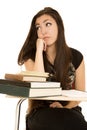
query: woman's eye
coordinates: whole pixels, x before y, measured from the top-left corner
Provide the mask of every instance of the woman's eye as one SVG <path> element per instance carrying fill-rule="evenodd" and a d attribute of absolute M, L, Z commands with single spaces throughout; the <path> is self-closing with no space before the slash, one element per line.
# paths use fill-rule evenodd
<path fill-rule="evenodd" d="M 52 23 L 46 23 L 46 27 L 47 25 L 48 27 L 52 25 Z"/>
<path fill-rule="evenodd" d="M 36 26 L 36 30 L 40 30 L 40 26 Z"/>

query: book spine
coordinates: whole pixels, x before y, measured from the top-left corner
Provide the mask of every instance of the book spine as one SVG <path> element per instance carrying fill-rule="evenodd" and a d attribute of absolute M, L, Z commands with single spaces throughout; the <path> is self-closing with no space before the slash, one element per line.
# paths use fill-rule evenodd
<path fill-rule="evenodd" d="M 12 80 L 21 80 L 22 81 L 23 80 L 23 76 L 21 75 L 9 74 L 5 74 L 5 79 Z"/>

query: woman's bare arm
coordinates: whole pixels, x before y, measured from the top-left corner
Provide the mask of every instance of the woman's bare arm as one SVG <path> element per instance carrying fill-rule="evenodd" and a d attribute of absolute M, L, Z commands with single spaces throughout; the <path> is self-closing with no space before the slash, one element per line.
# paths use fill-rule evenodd
<path fill-rule="evenodd" d="M 37 39 L 36 47 L 38 47 L 36 49 L 35 62 L 31 59 L 29 59 L 24 63 L 26 70 L 31 71 L 35 71 L 44 72 L 45 71 L 44 68 L 43 53 L 44 50 L 45 52 L 45 44 L 43 40 L 41 39 Z"/>

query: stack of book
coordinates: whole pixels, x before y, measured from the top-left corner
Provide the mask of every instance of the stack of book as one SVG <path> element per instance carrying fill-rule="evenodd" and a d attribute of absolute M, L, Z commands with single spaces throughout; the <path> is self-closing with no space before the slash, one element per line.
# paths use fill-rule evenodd
<path fill-rule="evenodd" d="M 25 98 L 24 97 L 33 99 L 46 100 L 53 100 L 74 101 L 74 100 L 77 101 L 87 101 L 87 93 L 86 91 L 72 90 L 62 90 L 60 83 L 61 82 L 48 82 L 47 83 L 46 78 L 49 77 L 49 73 L 44 73 L 29 71 L 22 71 L 22 72 L 15 74 L 7 73 L 6 72 L 5 77 L 4 79 L 0 79 L 0 93 L 6 94 L 12 96 L 21 97 Z"/>
<path fill-rule="evenodd" d="M 18 81 L 12 80 L 0 79 L 0 93 L 7 94 L 11 96 L 26 97 L 30 97 L 28 98 L 35 97 L 41 97 L 50 96 L 61 95 L 61 90 L 60 83 L 56 82 L 40 82 L 36 81 L 38 82 L 34 81 L 35 82 L 31 81 L 33 82 Z"/>
<path fill-rule="evenodd" d="M 47 83 L 46 78 L 49 77 L 49 73 L 45 73 L 37 72 L 29 71 L 25 72 L 27 71 L 23 71 L 21 72 L 16 74 L 6 73 L 5 75 L 5 79 L 1 79 L 0 82 L 0 93 L 2 93 L 14 96 L 25 97 L 39 97 L 50 96 L 61 95 L 61 90 L 62 90 L 60 86 L 60 83 L 58 82 L 48 82 Z"/>

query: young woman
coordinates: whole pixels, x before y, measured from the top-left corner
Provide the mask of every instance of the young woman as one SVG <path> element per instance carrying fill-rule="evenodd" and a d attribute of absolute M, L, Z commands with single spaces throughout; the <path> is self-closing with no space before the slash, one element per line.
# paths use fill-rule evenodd
<path fill-rule="evenodd" d="M 23 46 L 19 54 L 18 59 L 18 64 L 21 65 L 25 65 L 26 70 L 30 71 L 34 71 L 47 72 L 51 74 L 51 78 L 50 76 L 47 80 L 60 82 L 61 84 L 62 89 L 70 89 L 85 90 L 85 73 L 84 58 L 81 52 L 73 48 L 70 48 L 67 44 L 65 39 L 64 28 L 63 22 L 61 17 L 58 12 L 54 9 L 50 7 L 47 7 L 40 11 L 33 17 L 30 30 Z M 84 117 L 81 112 L 81 108 L 79 105 L 80 102 L 76 101 L 56 101 L 36 100 L 29 100 L 29 104 L 28 113 L 26 117 L 26 130 L 77 130 L 87 130 L 87 123 L 84 118 Z"/>

